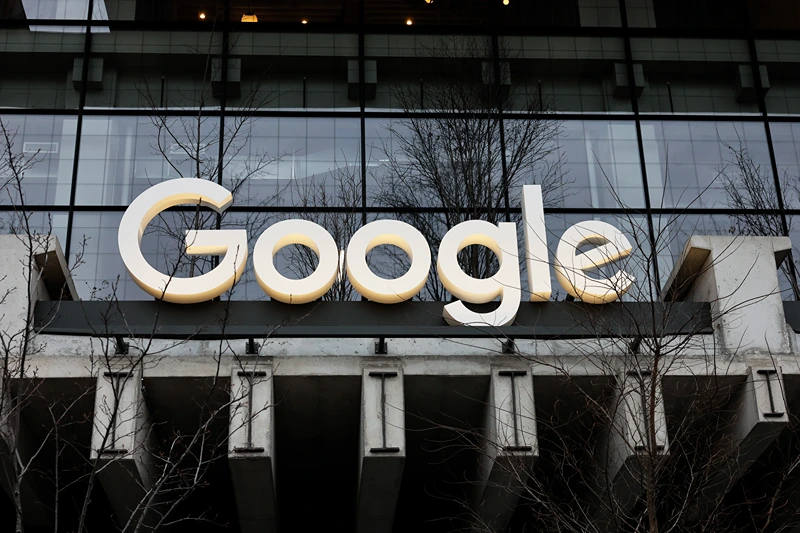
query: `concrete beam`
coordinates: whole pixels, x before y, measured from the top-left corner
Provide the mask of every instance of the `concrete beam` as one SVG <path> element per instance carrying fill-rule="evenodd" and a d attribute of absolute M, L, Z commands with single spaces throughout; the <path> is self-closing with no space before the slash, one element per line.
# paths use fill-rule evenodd
<path fill-rule="evenodd" d="M 732 416 L 730 424 L 721 433 L 718 440 L 721 452 L 715 455 L 721 459 L 714 469 L 715 474 L 707 483 L 699 498 L 696 519 L 700 520 L 721 501 L 725 495 L 759 458 L 762 454 L 775 440 L 780 432 L 789 425 L 789 419 L 783 378 L 780 367 L 750 368 L 746 381 L 734 405 L 735 411 Z"/>
<path fill-rule="evenodd" d="M 97 461 L 99 471 L 98 476 L 119 524 L 123 526 L 129 521 L 149 523 L 153 516 L 142 516 L 140 505 L 157 478 L 157 468 L 154 460 L 155 438 L 150 417 L 142 393 L 142 377 L 141 370 L 120 369 L 120 370 L 101 372 L 97 379 L 97 387 L 95 395 L 94 419 L 90 457 L 92 461 Z"/>
<path fill-rule="evenodd" d="M 357 513 L 357 532 L 362 533 L 389 533 L 392 529 L 396 505 L 400 489 L 406 454 L 404 385 L 402 370 L 398 367 L 374 366 L 363 369 L 362 386 L 359 461 L 359 479 Z"/>
<path fill-rule="evenodd" d="M 18 356 L 23 344 L 24 336 L 20 334 L 29 326 L 34 314 L 34 301 L 73 299 L 77 294 L 68 270 L 67 263 L 57 237 L 45 235 L 0 235 L 0 314 L 3 318 L 2 334 L 5 338 L 7 348 L 11 355 Z"/>
<path fill-rule="evenodd" d="M 649 431 L 650 393 L 652 382 L 648 373 L 632 372 L 620 376 L 609 410 L 609 428 L 598 438 L 596 459 L 600 467 L 595 518 L 601 524 L 614 514 L 630 512 L 645 489 L 643 473 L 648 462 L 661 460 L 668 452 L 668 440 L 662 388 L 659 380 L 656 385 L 654 418 L 655 450 L 649 451 Z"/>
<path fill-rule="evenodd" d="M 272 367 L 264 364 L 257 366 L 253 363 L 252 368 L 234 367 L 231 376 L 231 396 L 228 450 L 228 461 L 238 512 L 241 531 L 247 533 L 277 531 L 277 517 L 275 480 L 274 395 Z"/>
<path fill-rule="evenodd" d="M 533 387 L 533 380 L 529 369 L 506 368 L 492 370 L 485 414 L 484 437 L 481 444 L 483 449 L 479 459 L 479 477 L 472 508 L 488 529 L 500 531 L 504 530 L 512 516 L 532 467 L 538 457 L 538 445 Z"/>
<path fill-rule="evenodd" d="M 687 242 L 683 252 L 666 283 L 663 293 L 666 300 L 685 300 L 710 303 L 719 349 L 728 354 L 750 353 L 776 355 L 792 353 L 790 336 L 794 334 L 787 325 L 776 270 L 791 250 L 791 243 L 788 237 L 756 237 L 692 236 Z"/>

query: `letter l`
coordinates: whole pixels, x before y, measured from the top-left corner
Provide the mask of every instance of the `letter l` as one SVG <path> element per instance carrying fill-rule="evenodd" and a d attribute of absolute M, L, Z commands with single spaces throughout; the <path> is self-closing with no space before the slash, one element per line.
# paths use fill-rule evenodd
<path fill-rule="evenodd" d="M 526 263 L 531 301 L 540 302 L 549 301 L 552 292 L 548 253 L 546 227 L 544 217 L 541 185 L 524 185 L 522 193 L 522 206 Z"/>

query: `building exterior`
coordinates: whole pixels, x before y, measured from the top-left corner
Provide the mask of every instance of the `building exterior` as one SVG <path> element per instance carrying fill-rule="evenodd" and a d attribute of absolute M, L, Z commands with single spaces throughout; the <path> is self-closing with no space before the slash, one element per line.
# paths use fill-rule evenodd
<path fill-rule="evenodd" d="M 0 189 L 0 343 L 4 357 L 0 409 L 4 472 L 3 531 L 21 523 L 27 531 L 192 530 L 481 531 L 659 531 L 787 531 L 800 526 L 797 426 L 799 314 L 795 215 L 800 214 L 800 40 L 800 3 L 789 1 L 570 0 L 563 2 L 507 0 L 367 0 L 220 2 L 133 0 L 0 0 Z M 456 297 L 434 270 L 412 301 L 389 306 L 368 301 L 342 271 L 321 301 L 298 305 L 269 301 L 249 261 L 235 287 L 214 301 L 183 306 L 154 300 L 125 270 L 117 237 L 123 215 L 135 199 L 161 182 L 183 178 L 210 180 L 231 192 L 233 204 L 217 212 L 192 202 L 158 213 L 139 239 L 142 253 L 154 268 L 175 278 L 196 278 L 220 267 L 218 256 L 186 256 L 184 230 L 246 230 L 250 254 L 261 234 L 281 220 L 304 219 L 324 227 L 342 252 L 358 229 L 376 220 L 397 219 L 418 229 L 436 254 L 446 232 L 466 219 L 518 225 L 521 304 L 512 325 L 448 326 L 442 308 Z M 617 303 L 593 306 L 574 301 L 549 265 L 568 227 L 585 220 L 608 222 L 627 236 L 633 253 L 603 257 L 595 276 L 610 281 L 619 269 L 636 279 Z M 529 278 L 522 187 L 541 185 L 551 302 L 530 302 L 535 278 Z M 459 253 L 460 266 L 472 277 L 490 278 L 503 266 L 504 251 L 471 245 Z M 291 279 L 314 272 L 319 258 L 308 247 L 288 246 L 275 253 L 277 269 Z M 414 263 L 398 247 L 378 246 L 367 255 L 369 267 L 385 278 L 398 278 Z"/>

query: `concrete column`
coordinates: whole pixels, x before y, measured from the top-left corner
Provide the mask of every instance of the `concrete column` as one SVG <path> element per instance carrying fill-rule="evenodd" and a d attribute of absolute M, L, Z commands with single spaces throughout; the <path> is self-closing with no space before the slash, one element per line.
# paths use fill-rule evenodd
<path fill-rule="evenodd" d="M 660 381 L 656 384 L 654 420 L 655 438 L 655 450 L 649 451 L 649 429 L 651 378 L 649 373 L 632 372 L 619 376 L 617 388 L 609 408 L 609 428 L 598 438 L 596 458 L 601 470 L 597 490 L 601 501 L 597 504 L 596 519 L 601 522 L 615 509 L 627 514 L 645 489 L 644 479 L 645 467 L 652 461 L 657 461 L 668 453 L 668 440 L 663 395 Z"/>
<path fill-rule="evenodd" d="M 158 476 L 154 456 L 156 440 L 148 410 L 143 397 L 141 384 L 142 378 L 141 370 L 120 369 L 113 371 L 104 371 L 98 376 L 95 396 L 94 419 L 90 459 L 98 462 L 100 480 L 118 522 L 122 527 L 133 517 L 134 521 L 148 523 L 153 517 L 152 513 L 142 518 L 140 505 Z"/>
<path fill-rule="evenodd" d="M 400 368 L 382 367 L 372 367 L 363 369 L 361 406 L 359 479 L 357 513 L 357 529 L 359 533 L 372 533 L 391 532 L 401 483 L 406 454 L 404 394 L 402 370 Z"/>
<path fill-rule="evenodd" d="M 2 320 L 0 331 L 11 356 L 19 356 L 24 338 L 22 334 L 33 312 L 35 301 L 44 300 L 73 299 L 77 294 L 57 237 L 44 235 L 35 235 L 30 237 L 23 235 L 0 235 L 0 305 L 0 316 Z"/>
<path fill-rule="evenodd" d="M 231 397 L 228 454 L 228 462 L 237 505 L 241 531 L 245 533 L 254 532 L 277 532 L 277 517 L 275 483 L 274 397 L 272 367 L 261 364 L 258 368 L 243 369 L 235 364 L 231 377 Z"/>
<path fill-rule="evenodd" d="M 663 293 L 666 300 L 684 300 L 710 302 L 718 346 L 724 353 L 740 355 L 750 353 L 773 355 L 791 353 L 790 335 L 794 335 L 786 324 L 776 269 L 791 250 L 791 243 L 788 237 L 756 237 L 692 236 L 687 242 L 683 252 L 666 283 Z"/>
<path fill-rule="evenodd" d="M 698 502 L 697 520 L 702 519 L 725 495 L 748 470 L 767 448 L 774 442 L 778 435 L 789 423 L 783 378 L 780 368 L 749 368 L 747 377 L 736 402 L 731 422 L 721 434 L 718 442 L 721 453 L 716 455 L 723 459 L 714 467 L 715 474 L 707 483 Z"/>
<path fill-rule="evenodd" d="M 538 445 L 532 375 L 527 369 L 493 369 L 486 406 L 483 447 L 479 462 L 479 478 L 473 506 L 483 522 L 494 530 L 503 531 L 512 516 L 532 467 L 538 457 Z"/>

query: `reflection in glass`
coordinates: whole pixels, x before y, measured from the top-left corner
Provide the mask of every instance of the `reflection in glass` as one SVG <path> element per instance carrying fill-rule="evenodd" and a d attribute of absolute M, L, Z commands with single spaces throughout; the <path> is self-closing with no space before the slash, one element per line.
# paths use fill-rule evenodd
<path fill-rule="evenodd" d="M 761 123 L 697 122 L 643 122 L 642 133 L 652 207 L 732 208 L 743 209 L 774 209 L 777 203 L 764 127 Z"/>
<path fill-rule="evenodd" d="M 800 124 L 784 123 L 771 123 L 770 128 L 773 146 L 783 200 L 784 207 L 788 210 L 794 210 L 800 208 Z"/>
<path fill-rule="evenodd" d="M 75 213 L 72 232 L 71 266 L 76 269 L 73 274 L 76 286 L 82 299 L 105 299 L 114 297 L 123 300 L 151 300 L 152 296 L 141 290 L 129 276 L 120 258 L 117 240 L 117 233 L 122 213 L 96 212 Z M 188 256 L 185 252 L 185 229 L 217 229 L 217 214 L 209 210 L 188 208 L 183 210 L 160 213 L 149 225 L 143 236 L 141 245 L 144 256 L 152 266 L 168 276 L 191 277 L 203 274 L 214 268 L 215 262 L 212 256 Z M 262 231 L 276 220 L 274 215 L 266 213 L 224 213 L 220 218 L 220 229 L 247 229 L 250 252 Z M 265 298 L 252 273 L 252 265 L 249 259 L 242 279 L 223 298 L 255 300 Z"/>
<path fill-rule="evenodd" d="M 221 62 L 217 57 L 221 50 L 222 32 L 150 30 L 141 31 L 125 30 L 116 30 L 112 33 L 93 35 L 91 45 L 94 56 L 90 66 L 91 89 L 86 94 L 86 108 L 144 108 L 155 114 L 166 108 L 175 108 L 183 110 L 213 109 L 218 107 L 222 89 L 221 78 L 222 73 Z M 229 78 L 233 80 L 239 71 L 238 64 L 234 59 L 229 64 Z"/>
<path fill-rule="evenodd" d="M 226 124 L 226 146 L 229 146 L 223 170 L 223 185 L 236 191 L 235 200 L 237 205 L 289 205 L 323 210 L 329 207 L 361 206 L 360 127 L 357 119 L 333 118 L 252 118 L 247 120 L 229 119 Z"/>
<path fill-rule="evenodd" d="M 727 236 L 781 236 L 783 232 L 777 219 L 769 223 L 762 222 L 752 223 L 750 228 L 743 228 L 743 216 L 722 214 L 690 215 L 680 214 L 654 216 L 654 230 L 660 270 L 661 282 L 663 286 L 681 255 L 690 237 L 694 235 Z M 779 289 L 784 299 L 794 299 L 797 288 L 793 280 L 789 266 L 790 258 L 786 258 L 778 271 Z M 768 219 L 770 215 L 753 213 L 749 219 L 759 218 Z M 794 258 L 799 257 L 796 247 L 793 253 Z"/>
<path fill-rule="evenodd" d="M 0 184 L 0 204 L 27 205 L 69 205 L 75 144 L 75 135 L 77 119 L 72 117 L 58 117 L 43 115 L 0 115 L 0 121 L 8 134 L 12 144 L 12 152 L 16 160 L 17 173 L 12 172 L 4 163 L 9 160 L 5 150 L 5 141 L 0 149 L 2 172 Z M 24 193 L 24 198 L 20 198 L 20 192 Z"/>
<path fill-rule="evenodd" d="M 142 192 L 154 184 L 167 179 L 191 177 L 205 179 L 217 179 L 219 145 L 219 119 L 208 117 L 116 117 L 86 116 L 83 121 L 82 138 L 76 203 L 87 205 L 126 205 Z"/>
<path fill-rule="evenodd" d="M 632 38 L 631 45 L 634 62 L 634 79 L 639 98 L 639 110 L 644 113 L 673 113 L 758 114 L 757 97 L 751 68 L 749 64 L 750 58 L 747 42 L 743 40 L 714 39 Z"/>
<path fill-rule="evenodd" d="M 673 215 L 662 215 L 654 217 L 654 231 L 657 247 L 662 285 L 665 282 L 684 249 L 687 242 L 692 235 L 736 235 L 735 223 L 729 216 L 720 214 L 716 215 L 698 215 L 677 214 Z"/>
<path fill-rule="evenodd" d="M 564 111 L 618 113 L 631 112 L 631 107 L 628 88 L 621 81 L 618 71 L 624 68 L 624 47 L 622 39 L 608 37 L 528 36 L 500 38 L 500 59 L 505 63 L 506 88 L 509 92 L 510 109 L 516 111 Z"/>
<path fill-rule="evenodd" d="M 0 235 L 17 235 L 24 241 L 29 237 L 33 237 L 38 247 L 39 238 L 46 235 L 56 235 L 63 252 L 66 245 L 68 212 L 26 212 L 22 211 L 6 212 L 0 211 Z"/>
<path fill-rule="evenodd" d="M 358 38 L 356 34 L 336 33 L 292 33 L 286 32 L 262 33 L 240 31 L 231 36 L 233 76 L 240 76 L 240 83 L 231 83 L 226 105 L 236 108 L 242 113 L 249 109 L 317 110 L 359 110 L 359 78 L 358 61 L 353 58 L 358 56 Z M 383 72 L 382 76 L 388 76 L 389 72 Z"/>
<path fill-rule="evenodd" d="M 88 15 L 90 0 L 20 0 L 19 5 L 8 13 L 3 13 L 4 18 L 9 18 L 33 20 L 63 20 L 67 21 L 86 20 Z M 60 33 L 85 33 L 86 26 L 32 25 L 28 28 L 33 32 Z M 93 8 L 92 20 L 109 20 L 104 0 L 92 0 Z M 98 26 L 92 28 L 92 32 L 108 32 L 110 28 Z"/>
<path fill-rule="evenodd" d="M 386 108 L 404 111 L 423 109 L 440 111 L 447 110 L 463 112 L 467 110 L 480 111 L 496 109 L 499 101 L 497 93 L 492 89 L 494 73 L 491 67 L 493 54 L 490 39 L 486 36 L 446 35 L 417 35 L 380 34 L 365 36 L 365 74 L 376 81 L 368 86 L 366 104 L 368 108 Z"/>
<path fill-rule="evenodd" d="M 800 51 L 800 41 L 794 40 L 777 40 L 756 40 L 756 50 L 760 66 L 761 83 L 767 110 L 770 114 L 781 115 L 795 115 L 800 114 L 800 76 L 798 68 L 798 55 Z"/>
<path fill-rule="evenodd" d="M 479 206 L 501 212 L 505 210 L 499 124 L 465 115 L 440 120 L 416 118 L 367 121 L 368 202 L 403 209 L 418 206 L 458 210 L 463 206 Z M 542 184 L 547 207 L 644 207 L 644 198 L 635 128 L 632 122 L 616 121 L 563 121 L 556 118 L 505 122 L 506 167 L 511 207 L 518 206 L 521 184 Z"/>

